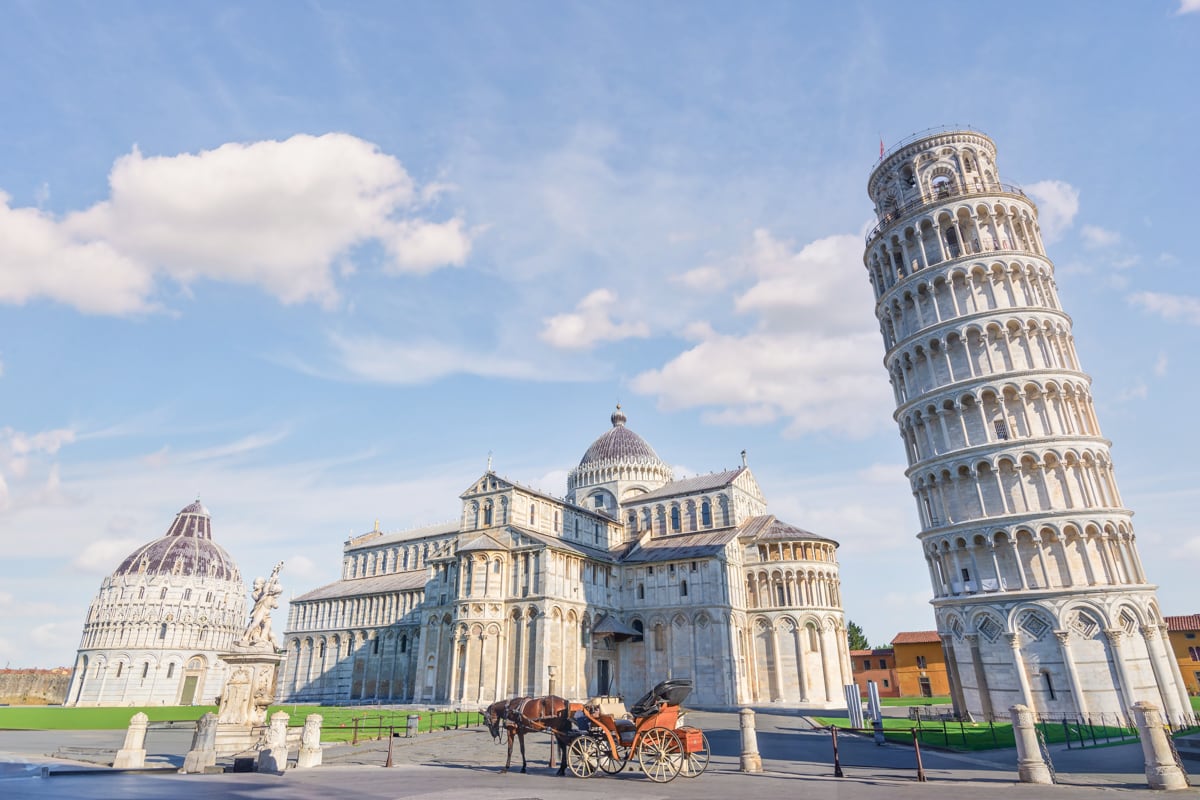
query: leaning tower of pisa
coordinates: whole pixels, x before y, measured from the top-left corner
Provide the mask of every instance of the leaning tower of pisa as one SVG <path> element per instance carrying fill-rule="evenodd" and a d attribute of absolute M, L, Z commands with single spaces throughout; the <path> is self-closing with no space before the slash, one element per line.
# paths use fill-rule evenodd
<path fill-rule="evenodd" d="M 864 260 L 872 283 L 910 480 L 921 523 L 920 539 L 934 593 L 933 605 L 949 671 L 956 712 L 978 717 L 1003 716 L 1018 702 L 1049 715 L 1124 717 L 1133 703 L 1144 700 L 1158 704 L 1173 721 L 1191 717 L 1187 694 L 1167 640 L 1163 617 L 1138 555 L 1130 511 L 1122 505 L 1109 453 L 1094 411 L 1090 379 L 1076 357 L 1069 317 L 1059 302 L 1052 263 L 1043 250 L 1036 207 L 1019 187 L 1002 182 L 992 139 L 968 129 L 939 129 L 914 136 L 888 150 L 871 173 L 868 188 L 879 222 L 867 235 Z"/>

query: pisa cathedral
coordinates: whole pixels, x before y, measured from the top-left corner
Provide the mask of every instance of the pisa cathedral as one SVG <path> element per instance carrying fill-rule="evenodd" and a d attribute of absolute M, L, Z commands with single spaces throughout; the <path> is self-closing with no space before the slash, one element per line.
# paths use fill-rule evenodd
<path fill-rule="evenodd" d="M 217 654 L 228 651 L 244 629 L 246 588 L 235 563 L 221 546 L 213 542 L 209 512 L 198 500 L 179 511 L 166 533 L 134 551 L 104 580 L 87 614 L 65 706 L 128 706 L 214 704 L 224 686 L 228 670 Z"/>
<path fill-rule="evenodd" d="M 1137 552 L 1131 512 L 1122 505 L 1109 453 L 1094 410 L 1090 378 L 1077 360 L 1070 319 L 1059 302 L 1052 263 L 1043 248 L 1035 205 L 1018 187 L 1001 182 L 994 142 L 977 131 L 946 129 L 915 136 L 882 155 L 867 184 L 879 223 L 868 233 L 864 259 L 873 288 L 899 426 L 921 523 L 920 539 L 933 589 L 935 614 L 947 661 L 956 711 L 989 718 L 1020 702 L 1042 713 L 1074 716 L 1101 713 L 1125 716 L 1134 702 L 1152 701 L 1175 723 L 1193 717 L 1186 690 L 1168 644 L 1164 619 Z"/>
<path fill-rule="evenodd" d="M 481 704 L 509 696 L 555 694 L 576 698 L 609 695 L 638 696 L 664 678 L 692 678 L 696 686 L 690 700 L 698 705 L 779 704 L 825 708 L 843 705 L 842 686 L 852 681 L 840 589 L 836 543 L 783 522 L 767 512 L 766 501 L 745 461 L 738 469 L 678 479 L 645 440 L 629 429 L 619 405 L 608 430 L 593 442 L 569 477 L 566 498 L 557 498 L 499 477 L 490 468 L 460 495 L 461 513 L 453 523 L 392 533 L 375 529 L 344 542 L 341 580 L 292 599 L 284 640 L 288 659 L 280 685 L 283 702 Z"/>

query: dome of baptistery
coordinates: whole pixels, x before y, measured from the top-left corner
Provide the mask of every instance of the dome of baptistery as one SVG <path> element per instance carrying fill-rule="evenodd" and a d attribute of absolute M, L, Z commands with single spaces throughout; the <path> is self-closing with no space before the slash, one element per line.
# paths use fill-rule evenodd
<path fill-rule="evenodd" d="M 198 500 L 179 511 L 167 532 L 161 537 L 142 546 L 129 555 L 116 570 L 114 575 L 125 575 L 134 573 L 187 575 L 200 575 L 219 579 L 241 582 L 240 573 L 228 553 L 212 540 L 210 514 Z"/>
<path fill-rule="evenodd" d="M 198 704 L 216 702 L 226 679 L 226 666 L 218 655 L 231 649 L 246 625 L 246 589 L 237 566 L 227 552 L 213 541 L 209 512 L 198 500 L 179 511 L 165 534 L 134 550 L 103 582 L 87 614 L 76 663 L 65 705 L 104 706 Z"/>
<path fill-rule="evenodd" d="M 588 449 L 579 463 L 579 467 L 595 464 L 617 462 L 636 464 L 652 463 L 665 466 L 653 449 L 644 439 L 626 426 L 627 418 L 619 405 L 610 417 L 613 427 L 595 440 Z"/>

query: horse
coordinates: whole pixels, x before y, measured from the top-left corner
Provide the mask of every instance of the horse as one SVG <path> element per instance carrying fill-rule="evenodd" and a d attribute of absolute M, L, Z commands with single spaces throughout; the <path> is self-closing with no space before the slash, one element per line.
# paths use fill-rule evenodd
<path fill-rule="evenodd" d="M 511 765 L 514 739 L 519 741 L 522 760 L 521 774 L 527 772 L 525 734 L 546 731 L 556 739 L 559 748 L 560 762 L 556 775 L 563 776 L 567 765 L 566 752 L 568 734 L 571 724 L 569 717 L 569 704 L 564 698 L 551 695 L 542 697 L 518 697 L 493 703 L 483 711 L 484 721 L 495 740 L 499 742 L 501 725 L 507 732 L 507 759 L 501 774 L 508 772 Z"/>

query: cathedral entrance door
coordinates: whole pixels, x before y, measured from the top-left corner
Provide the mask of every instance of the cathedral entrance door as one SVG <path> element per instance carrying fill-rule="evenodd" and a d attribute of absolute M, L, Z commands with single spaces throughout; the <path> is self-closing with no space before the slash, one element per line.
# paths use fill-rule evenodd
<path fill-rule="evenodd" d="M 606 696 L 610 693 L 611 685 L 611 670 L 610 661 L 606 659 L 599 659 L 597 662 L 597 695 Z"/>
<path fill-rule="evenodd" d="M 198 677 L 190 675 L 184 678 L 183 690 L 180 702 L 181 705 L 191 705 L 194 701 Z"/>

